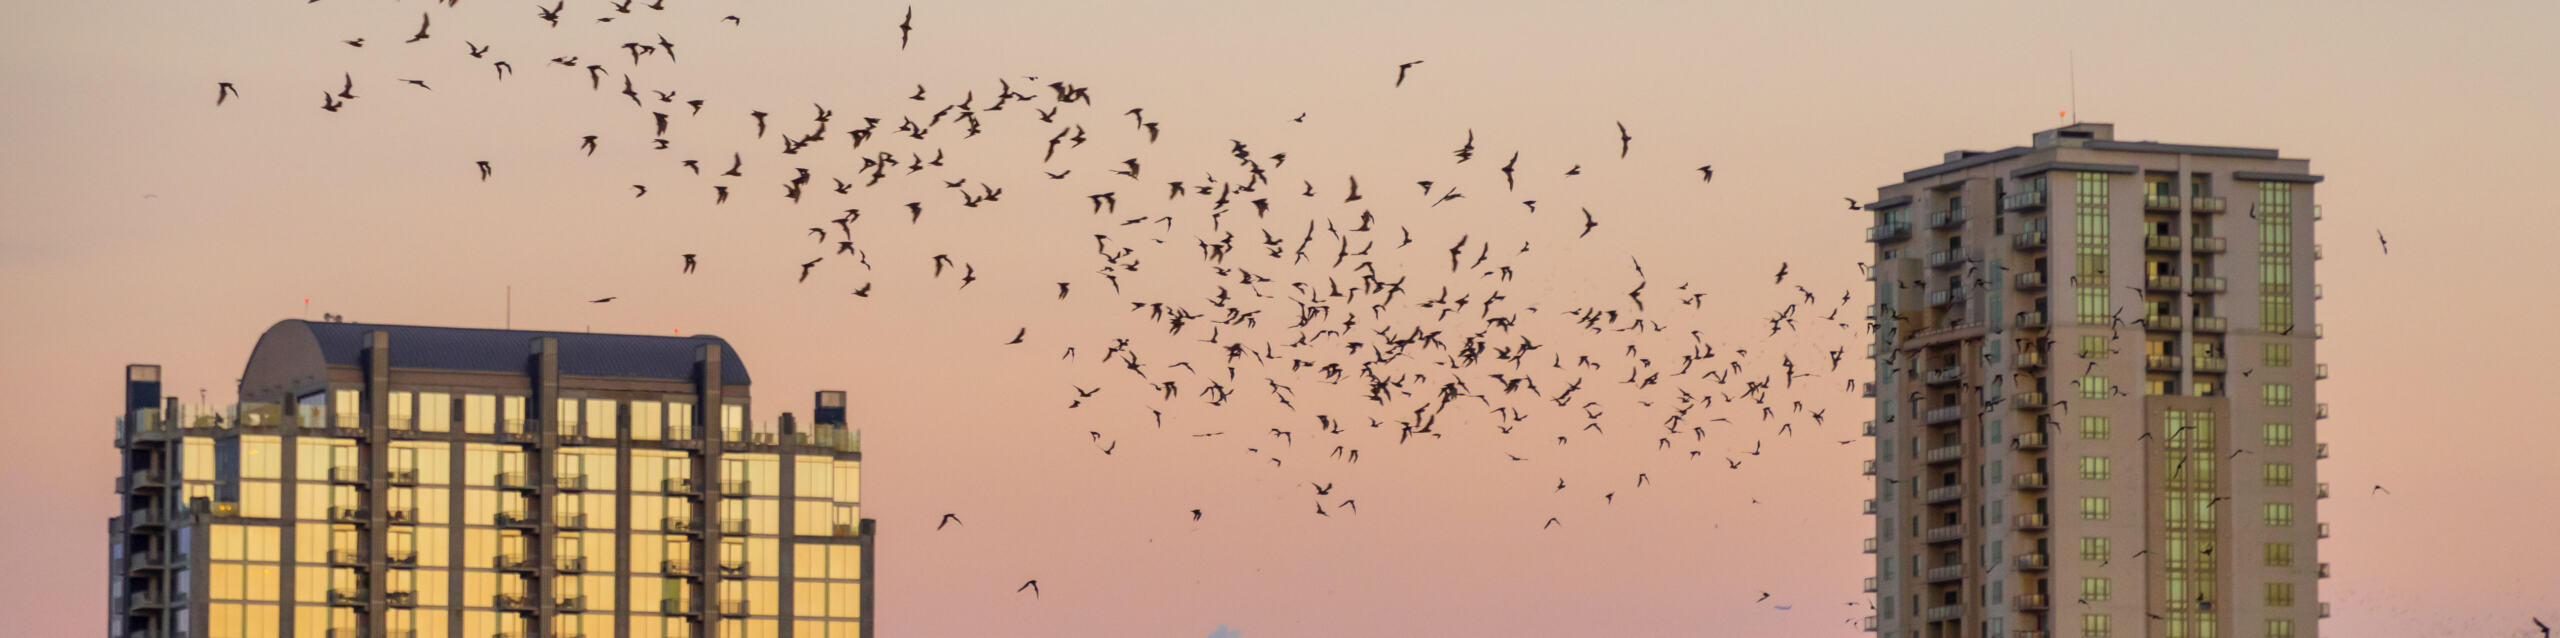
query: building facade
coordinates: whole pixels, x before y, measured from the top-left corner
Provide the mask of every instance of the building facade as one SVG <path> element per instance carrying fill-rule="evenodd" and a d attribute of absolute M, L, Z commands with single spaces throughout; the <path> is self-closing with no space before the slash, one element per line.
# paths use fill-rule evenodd
<path fill-rule="evenodd" d="M 870 637 L 873 522 L 860 516 L 858 435 L 847 428 L 844 392 L 818 391 L 807 428 L 786 413 L 771 427 L 750 426 L 749 377 L 744 363 L 722 339 L 448 328 L 287 320 L 265 332 L 246 363 L 235 407 L 184 406 L 162 395 L 158 365 L 128 366 L 125 407 L 114 438 L 124 464 L 116 485 L 123 513 L 110 520 L 110 635 L 131 637 L 498 638 L 642 637 L 865 638 Z"/>
<path fill-rule="evenodd" d="M 2314 388 L 2327 371 L 2317 362 L 2316 201 L 2308 162 L 2266 149 L 2116 141 L 2110 124 L 2082 123 L 2036 133 L 2030 146 L 1948 153 L 1938 165 L 1909 171 L 1862 209 L 1872 216 L 1874 363 L 1874 456 L 1865 471 L 1878 479 L 1865 511 L 1874 517 L 1871 631 L 1897 638 L 2314 638 L 2327 611 L 2317 592 L 2330 567 L 2320 560 L 2317 503 L 2328 495 L 2315 466 L 2327 453 L 2315 426 L 2328 415 Z"/>

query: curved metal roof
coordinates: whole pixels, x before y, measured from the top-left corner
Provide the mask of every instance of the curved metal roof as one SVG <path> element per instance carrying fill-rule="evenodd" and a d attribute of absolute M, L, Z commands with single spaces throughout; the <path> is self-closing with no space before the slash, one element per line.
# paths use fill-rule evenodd
<path fill-rule="evenodd" d="M 389 332 L 392 368 L 481 371 L 527 373 L 533 338 L 555 337 L 559 348 L 560 375 L 693 381 L 698 347 L 706 343 L 723 345 L 722 383 L 729 385 L 749 384 L 749 374 L 739 354 L 722 339 L 713 335 L 665 336 L 507 330 L 361 323 L 326 323 L 287 319 L 269 330 L 271 336 L 292 326 L 308 332 L 326 366 L 360 365 L 367 334 L 376 330 Z"/>

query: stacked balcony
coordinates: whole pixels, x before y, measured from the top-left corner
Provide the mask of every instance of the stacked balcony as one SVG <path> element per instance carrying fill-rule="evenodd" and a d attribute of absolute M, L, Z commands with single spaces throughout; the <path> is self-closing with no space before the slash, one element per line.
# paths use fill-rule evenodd
<path fill-rule="evenodd" d="M 2047 194 L 2042 191 L 2029 191 L 2005 195 L 2000 199 L 2002 211 L 2015 211 L 2036 210 L 2045 208 L 2047 204 Z"/>
<path fill-rule="evenodd" d="M 2049 522 L 2045 514 L 2035 513 L 2021 514 L 2015 517 L 2013 525 L 2020 530 L 2029 531 L 2044 530 L 2049 528 Z"/>
<path fill-rule="evenodd" d="M 2050 568 L 2048 555 L 2041 553 L 2027 553 L 2016 557 L 2016 568 L 2023 572 L 2042 572 Z"/>
<path fill-rule="evenodd" d="M 1924 502 L 1933 505 L 1941 504 L 1959 500 L 1963 495 L 1963 487 L 1959 485 L 1951 485 L 1930 489 L 1923 493 Z"/>
<path fill-rule="evenodd" d="M 1908 240 L 1913 232 L 1910 224 L 1903 222 L 1887 222 L 1868 228 L 1865 241 L 1872 243 L 1888 243 Z"/>
<path fill-rule="evenodd" d="M 2042 432 L 2025 432 L 2016 436 L 2016 447 L 2022 450 L 2040 450 L 2046 448 L 2046 434 Z"/>
<path fill-rule="evenodd" d="M 2041 491 L 2048 488 L 2047 474 L 2041 472 L 2025 472 L 2017 475 L 2014 479 L 2015 487 L 2022 491 Z"/>
<path fill-rule="evenodd" d="M 1956 542 L 1962 539 L 1964 530 L 1961 525 L 1951 525 L 1928 529 L 1924 533 L 1924 541 L 1931 544 Z"/>

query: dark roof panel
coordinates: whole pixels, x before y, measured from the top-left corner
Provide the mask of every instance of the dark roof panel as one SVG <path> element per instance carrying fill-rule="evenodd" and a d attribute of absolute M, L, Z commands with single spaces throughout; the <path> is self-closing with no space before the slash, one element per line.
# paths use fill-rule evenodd
<path fill-rule="evenodd" d="M 506 330 L 356 323 L 303 323 L 311 332 L 327 365 L 359 365 L 367 334 L 378 329 L 389 333 L 393 368 L 482 371 L 528 373 L 533 338 L 549 336 L 558 339 L 562 375 L 693 381 L 698 346 L 708 343 L 723 345 L 723 382 L 730 385 L 749 384 L 749 375 L 739 354 L 722 339 L 708 334 L 686 337 Z"/>

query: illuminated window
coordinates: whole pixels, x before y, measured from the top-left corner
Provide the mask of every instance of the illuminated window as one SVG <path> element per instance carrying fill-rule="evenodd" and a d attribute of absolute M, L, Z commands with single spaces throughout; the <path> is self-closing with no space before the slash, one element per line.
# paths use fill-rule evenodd
<path fill-rule="evenodd" d="M 2085 480 L 2106 480 L 2111 474 L 2108 457 L 2081 456 L 2079 460 L 2079 469 L 2081 478 Z"/>
<path fill-rule="evenodd" d="M 2082 638 L 2112 638 L 2111 616 L 2107 614 L 2082 614 Z"/>
<path fill-rule="evenodd" d="M 2107 397 L 2109 393 L 2109 386 L 2107 378 L 2101 375 L 2083 376 L 2078 383 L 2081 398 L 2088 399 L 2102 399 Z"/>
<path fill-rule="evenodd" d="M 2292 621 L 2287 619 L 2268 619 L 2266 625 L 2266 638 L 2295 638 Z"/>
<path fill-rule="evenodd" d="M 2103 562 L 2109 560 L 2109 540 L 2105 537 L 2082 537 L 2080 545 L 2080 555 L 2083 560 Z"/>
<path fill-rule="evenodd" d="M 2264 517 L 2266 525 L 2273 527 L 2286 527 L 2291 525 L 2293 521 L 2293 506 L 2289 503 L 2278 502 L 2265 504 Z"/>
<path fill-rule="evenodd" d="M 2082 416 L 2080 420 L 2080 436 L 2085 439 L 2107 439 L 2110 435 L 2110 426 L 2108 418 L 2103 416 Z"/>
<path fill-rule="evenodd" d="M 2106 497 L 2080 497 L 2080 504 L 2081 518 L 2085 520 L 2100 521 L 2108 520 L 2110 516 L 2110 499 Z"/>
<path fill-rule="evenodd" d="M 2262 386 L 2262 404 L 2268 407 L 2289 407 L 2292 402 L 2292 394 L 2290 385 L 2281 383 L 2270 383 Z"/>
<path fill-rule="evenodd" d="M 394 430 L 410 430 L 415 428 L 415 409 L 414 396 L 411 392 L 394 391 L 389 393 L 389 410 L 390 428 Z"/>
<path fill-rule="evenodd" d="M 595 438 L 610 438 L 619 436 L 620 419 L 618 402 L 607 399 L 588 399 L 586 403 L 586 435 Z"/>
<path fill-rule="evenodd" d="M 2281 423 L 2271 423 L 2262 425 L 2262 435 L 2264 445 L 2272 447 L 2281 447 L 2290 446 L 2293 441 L 2293 433 L 2290 425 Z"/>
<path fill-rule="evenodd" d="M 2082 335 L 2079 339 L 2078 353 L 2081 358 L 2088 359 L 2104 359 L 2110 352 L 2107 336 L 2099 335 Z"/>
<path fill-rule="evenodd" d="M 2281 342 L 2271 342 L 2263 345 L 2261 365 L 2267 367 L 2289 367 L 2291 360 L 2290 344 Z"/>
<path fill-rule="evenodd" d="M 2285 462 L 2270 462 L 2265 465 L 2264 474 L 2264 485 L 2268 487 L 2288 487 L 2292 485 L 2292 474 L 2290 464 Z"/>
<path fill-rule="evenodd" d="M 495 395 L 475 394 L 466 394 L 464 398 L 464 431 L 473 434 L 490 434 L 496 432 L 496 399 Z"/>
<path fill-rule="evenodd" d="M 2293 588 L 2291 583 L 2281 582 L 2268 582 L 2265 587 L 2265 605 L 2272 607 L 2288 607 L 2293 605 Z"/>
<path fill-rule="evenodd" d="M 2292 565 L 2292 544 L 2285 542 L 2268 542 L 2263 545 L 2265 567 L 2288 567 Z"/>
<path fill-rule="evenodd" d="M 418 394 L 418 430 L 425 432 L 446 432 L 451 430 L 451 418 L 452 402 L 451 395 L 444 393 L 430 393 Z"/>
<path fill-rule="evenodd" d="M 2079 600 L 2092 603 L 2108 601 L 2112 596 L 2112 590 L 2111 581 L 2104 577 L 2083 577 Z"/>

